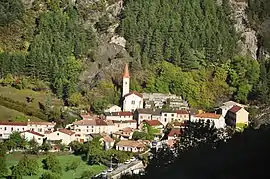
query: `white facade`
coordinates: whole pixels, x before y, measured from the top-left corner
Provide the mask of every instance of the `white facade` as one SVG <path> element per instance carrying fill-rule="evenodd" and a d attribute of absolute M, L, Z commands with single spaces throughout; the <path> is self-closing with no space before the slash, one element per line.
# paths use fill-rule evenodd
<path fill-rule="evenodd" d="M 117 120 L 121 121 L 128 120 L 133 120 L 133 114 L 130 112 L 126 111 L 124 112 L 117 112 L 105 113 L 106 119 L 107 120 Z"/>
<path fill-rule="evenodd" d="M 7 122 L 1 121 L 0 124 L 0 139 L 8 139 L 10 135 L 11 134 L 16 131 L 18 132 L 22 132 L 26 130 L 28 130 L 27 125 L 27 123 L 19 122 L 11 122 L 5 121 Z"/>
<path fill-rule="evenodd" d="M 213 122 L 216 128 L 224 128 L 226 126 L 225 119 L 222 115 L 216 115 L 218 114 L 214 115 L 219 117 L 210 116 L 212 115 L 206 116 L 208 115 L 201 116 L 204 114 L 198 114 L 200 115 L 196 115 L 191 117 L 191 121 L 195 121 L 194 122 L 199 120 L 203 120 L 205 121 L 210 120 L 208 121 Z"/>
<path fill-rule="evenodd" d="M 129 93 L 130 82 L 130 78 L 128 77 L 123 77 L 123 83 L 122 96 L 124 96 Z"/>
<path fill-rule="evenodd" d="M 40 134 L 36 132 L 28 131 L 24 131 L 26 132 L 22 132 L 21 135 L 22 137 L 28 141 L 30 141 L 34 139 L 40 146 L 42 144 L 45 137 L 43 134 Z"/>
<path fill-rule="evenodd" d="M 1 121 L 0 124 L 0 139 L 8 139 L 11 133 L 15 131 L 20 132 L 21 132 L 29 130 L 34 131 L 39 133 L 44 134 L 45 131 L 53 131 L 55 124 L 56 123 L 46 122 L 29 122 L 31 121 L 25 122 L 17 122 Z"/>
<path fill-rule="evenodd" d="M 163 112 L 162 110 L 161 115 L 160 121 L 165 127 L 168 123 L 172 122 L 177 119 L 177 113 L 175 112 Z"/>
<path fill-rule="evenodd" d="M 62 141 L 60 142 L 64 144 L 67 145 L 71 142 L 76 140 L 75 133 L 76 132 L 73 132 L 67 133 L 60 130 L 56 131 L 55 131 L 51 133 L 47 134 L 46 135 L 48 141 Z"/>
<path fill-rule="evenodd" d="M 106 112 L 110 112 L 108 113 L 115 112 L 120 112 L 121 111 L 121 107 L 117 106 L 118 105 L 114 105 L 109 108 L 103 111 Z"/>
<path fill-rule="evenodd" d="M 57 123 L 45 122 L 28 122 L 28 130 L 29 130 L 41 133 L 42 134 L 44 134 L 45 131 L 54 131 L 54 127 L 56 124 Z"/>
<path fill-rule="evenodd" d="M 129 95 L 125 96 L 123 103 L 123 111 L 129 111 L 133 112 L 138 108 L 143 108 L 143 99 L 139 96 L 133 93 L 132 93 Z"/>

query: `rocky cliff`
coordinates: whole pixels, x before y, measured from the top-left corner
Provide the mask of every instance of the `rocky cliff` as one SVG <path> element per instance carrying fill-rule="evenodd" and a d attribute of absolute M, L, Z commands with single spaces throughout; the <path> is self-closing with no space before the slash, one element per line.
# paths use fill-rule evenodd
<path fill-rule="evenodd" d="M 246 10 L 248 7 L 248 3 L 244 0 L 230 0 L 231 5 L 232 7 L 235 20 L 235 28 L 240 37 L 239 41 L 238 42 L 238 46 L 242 55 L 249 55 L 253 58 L 256 59 L 258 58 L 258 36 L 256 31 L 251 28 L 249 24 L 248 19 L 246 12 Z"/>

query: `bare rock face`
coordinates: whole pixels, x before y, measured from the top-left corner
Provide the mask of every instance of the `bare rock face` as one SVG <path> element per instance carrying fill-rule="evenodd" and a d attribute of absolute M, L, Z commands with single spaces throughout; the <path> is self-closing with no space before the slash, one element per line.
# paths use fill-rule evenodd
<path fill-rule="evenodd" d="M 240 49 L 242 55 L 248 55 L 255 59 L 257 59 L 258 44 L 258 40 L 256 31 L 255 31 L 249 27 L 248 22 L 248 18 L 246 14 L 246 10 L 248 7 L 248 3 L 244 0 L 230 0 L 231 5 L 233 9 L 235 18 L 235 28 L 238 34 L 239 32 L 240 36 L 240 40 L 238 41 L 238 45 Z"/>

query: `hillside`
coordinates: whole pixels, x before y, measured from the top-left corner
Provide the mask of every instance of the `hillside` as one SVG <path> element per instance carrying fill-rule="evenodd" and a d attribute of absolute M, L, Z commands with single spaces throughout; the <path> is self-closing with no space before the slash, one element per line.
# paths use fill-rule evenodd
<path fill-rule="evenodd" d="M 29 1 L 25 0 L 5 0 L 0 2 L 0 75 L 4 80 L 9 73 L 15 78 L 29 76 L 33 79 L 39 79 L 46 83 L 52 92 L 67 105 L 88 110 L 90 104 L 93 111 L 99 111 L 109 103 L 118 104 L 120 99 L 121 75 L 123 64 L 128 62 L 131 68 L 131 88 L 140 92 L 150 92 L 173 93 L 183 96 L 193 107 L 211 109 L 224 100 L 231 99 L 244 103 L 250 103 L 259 104 L 268 102 L 270 93 L 269 68 L 267 39 L 268 39 L 267 23 L 269 15 L 267 9 L 269 5 L 265 0 L 256 1 L 250 0 L 185 0 L 181 1 L 145 0 L 134 1 L 130 0 L 67 1 L 61 0 L 50 1 L 42 0 Z"/>

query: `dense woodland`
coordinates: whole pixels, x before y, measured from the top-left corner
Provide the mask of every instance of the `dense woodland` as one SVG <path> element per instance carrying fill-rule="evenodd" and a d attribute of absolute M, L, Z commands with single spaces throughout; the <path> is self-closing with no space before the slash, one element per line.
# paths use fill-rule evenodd
<path fill-rule="evenodd" d="M 124 2 L 124 9 L 119 17 L 120 23 L 117 32 L 127 40 L 126 48 L 132 58 L 130 64 L 132 73 L 131 88 L 140 92 L 152 92 L 173 93 L 180 95 L 189 102 L 191 106 L 208 109 L 216 106 L 218 102 L 229 99 L 233 99 L 242 103 L 255 102 L 267 102 L 270 94 L 269 89 L 270 83 L 267 77 L 270 73 L 268 59 L 262 58 L 257 61 L 247 56 L 239 56 L 236 43 L 239 37 L 233 26 L 233 13 L 228 0 L 223 0 L 218 3 L 214 0 L 195 0 L 171 1 L 155 0 L 140 1 L 129 0 Z M 97 11 L 104 12 L 104 1 L 99 1 L 88 7 L 78 4 L 73 4 L 68 1 L 60 0 L 53 1 L 35 0 L 31 6 L 23 4 L 21 0 L 3 0 L 0 4 L 0 69 L 1 83 L 5 85 L 17 86 L 22 83 L 22 88 L 32 88 L 23 83 L 40 80 L 42 90 L 49 88 L 60 98 L 64 99 L 67 105 L 74 106 L 85 106 L 92 105 L 91 109 L 99 114 L 109 103 L 119 104 L 120 95 L 119 82 L 116 87 L 110 76 L 105 80 L 99 82 L 93 89 L 86 85 L 82 86 L 79 80 L 80 75 L 92 61 L 97 60 L 96 51 L 101 35 L 106 34 L 106 30 L 112 23 L 108 15 L 101 16 L 95 24 L 89 25 L 89 12 Z M 268 18 L 267 8 L 269 4 L 265 0 L 255 1 L 250 0 L 247 12 L 250 19 L 250 25 L 261 33 L 262 44 L 267 50 L 268 34 L 264 25 Z M 109 4 L 116 1 L 108 1 Z"/>

